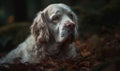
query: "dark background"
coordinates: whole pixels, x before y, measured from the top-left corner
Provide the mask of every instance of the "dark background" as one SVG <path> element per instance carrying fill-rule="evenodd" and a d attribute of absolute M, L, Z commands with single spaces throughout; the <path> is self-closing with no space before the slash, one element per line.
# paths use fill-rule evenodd
<path fill-rule="evenodd" d="M 83 61 L 79 60 L 75 61 L 77 62 L 77 64 L 73 64 L 77 70 L 72 70 L 68 68 L 70 67 L 69 64 L 67 68 L 65 67 L 60 68 L 54 67 L 56 70 L 63 71 L 78 71 L 78 70 L 85 71 L 91 70 L 92 71 L 120 71 L 120 25 L 120 0 L 0 0 L 0 56 L 2 56 L 9 52 L 11 50 L 15 48 L 20 43 L 25 40 L 25 39 L 30 33 L 30 28 L 29 28 L 33 21 L 34 17 L 35 17 L 37 12 L 42 10 L 47 6 L 50 4 L 55 3 L 64 3 L 70 6 L 75 13 L 77 14 L 79 23 L 79 37 L 77 41 L 76 40 L 76 44 L 78 51 L 78 58 L 84 58 L 84 60 Z"/>

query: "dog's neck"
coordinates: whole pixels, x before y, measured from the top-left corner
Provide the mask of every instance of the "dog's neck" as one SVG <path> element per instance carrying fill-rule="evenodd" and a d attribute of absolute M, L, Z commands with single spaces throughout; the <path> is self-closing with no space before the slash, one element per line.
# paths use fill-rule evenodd
<path fill-rule="evenodd" d="M 45 43 L 37 44 L 37 50 L 39 50 L 39 52 L 43 54 L 43 56 L 48 57 L 52 57 L 56 58 L 59 57 L 60 58 L 65 57 L 66 56 L 67 58 L 67 54 L 70 49 L 69 47 L 70 43 L 65 42 L 67 43 L 61 43 L 63 44 L 56 42 L 52 42 L 48 43 Z M 40 52 L 40 51 L 41 51 L 42 52 Z M 38 54 L 39 54 L 39 53 L 38 52 Z M 64 56 L 63 57 L 63 55 L 64 55 Z M 57 56 L 57 57 L 56 57 L 56 56 Z"/>

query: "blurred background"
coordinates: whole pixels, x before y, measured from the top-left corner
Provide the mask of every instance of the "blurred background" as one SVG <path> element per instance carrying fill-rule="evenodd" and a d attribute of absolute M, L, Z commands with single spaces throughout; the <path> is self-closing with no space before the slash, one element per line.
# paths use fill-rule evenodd
<path fill-rule="evenodd" d="M 9 52 L 9 51 L 13 49 L 20 43 L 25 40 L 25 39 L 30 33 L 30 25 L 32 24 L 33 20 L 35 17 L 37 12 L 42 10 L 47 6 L 50 4 L 55 3 L 64 3 L 70 6 L 75 13 L 77 14 L 79 23 L 79 38 L 76 42 L 76 46 L 78 50 L 78 54 L 81 54 L 77 57 L 83 58 L 87 57 L 87 60 L 83 61 L 82 65 L 83 64 L 85 66 L 86 70 L 97 71 L 120 71 L 120 0 L 0 0 L 0 56 L 2 56 Z M 85 69 L 78 66 L 82 63 L 77 63 L 80 64 L 76 66 L 80 67 L 78 68 Z M 60 71 L 68 71 L 64 69 L 63 69 Z"/>

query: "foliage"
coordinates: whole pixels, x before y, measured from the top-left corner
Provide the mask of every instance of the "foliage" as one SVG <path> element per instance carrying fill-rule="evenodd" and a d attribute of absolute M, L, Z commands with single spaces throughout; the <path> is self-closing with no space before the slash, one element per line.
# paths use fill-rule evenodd
<path fill-rule="evenodd" d="M 46 71 L 120 71 L 120 31 L 119 32 L 120 28 L 120 10 L 119 12 L 120 6 L 120 1 L 118 0 L 105 0 L 106 2 L 102 5 L 101 4 L 101 3 L 105 1 L 103 0 L 100 1 L 98 2 L 94 0 L 92 2 L 97 4 L 92 4 L 91 8 L 92 7 L 93 7 L 92 9 L 82 8 L 79 4 L 80 1 L 77 0 L 76 3 L 78 2 L 78 4 L 77 4 L 72 7 L 77 14 L 79 18 L 79 38 L 78 40 L 74 42 L 76 46 L 77 52 L 77 57 L 73 60 L 60 60 L 48 58 L 48 59 L 43 60 L 43 62 L 36 64 L 31 64 L 27 63 L 21 64 L 4 64 L 0 66 L 0 70 L 5 71 Z M 0 28 L 0 37 L 6 37 L 5 35 L 12 37 L 12 44 L 16 45 L 24 39 L 28 33 L 28 28 L 29 24 L 15 24 L 11 25 L 3 27 Z M 101 5 L 101 6 L 93 8 L 95 7 L 92 6 L 99 6 L 97 5 Z M 4 46 L 0 44 L 0 48 Z M 86 0 L 88 1 L 90 0 Z M 21 28 L 23 29 L 20 29 Z M 19 41 L 16 41 L 17 40 Z M 100 2 L 100 4 L 99 3 Z"/>

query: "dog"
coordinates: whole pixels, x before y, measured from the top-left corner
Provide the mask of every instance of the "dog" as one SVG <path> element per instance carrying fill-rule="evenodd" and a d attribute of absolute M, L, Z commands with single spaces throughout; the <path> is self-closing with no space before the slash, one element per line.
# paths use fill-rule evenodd
<path fill-rule="evenodd" d="M 78 30 L 78 25 L 77 18 L 76 14 L 72 11 L 70 7 L 62 3 L 58 3 L 56 4 L 51 4 L 42 11 L 38 12 L 38 13 L 33 22 L 33 23 L 30 28 L 31 29 L 31 33 L 27 39 L 22 43 L 18 45 L 18 47 L 14 49 L 10 52 L 4 57 L 0 60 L 0 63 L 16 63 L 17 61 L 21 63 L 29 62 L 30 63 L 38 63 L 43 59 L 50 57 L 58 59 L 72 59 L 76 57 L 76 50 L 75 46 L 73 42 L 77 39 L 78 35 L 77 28 Z"/>

